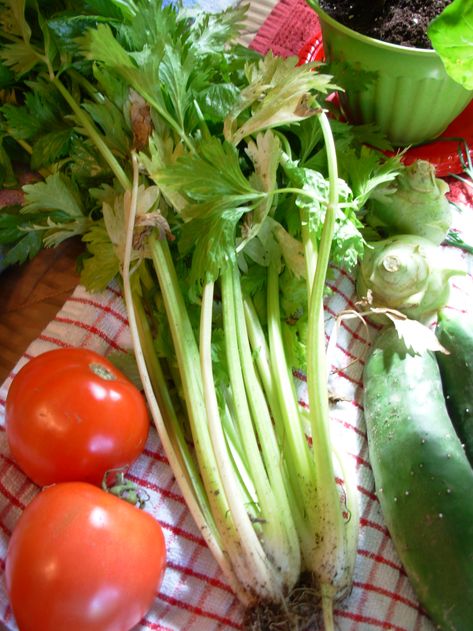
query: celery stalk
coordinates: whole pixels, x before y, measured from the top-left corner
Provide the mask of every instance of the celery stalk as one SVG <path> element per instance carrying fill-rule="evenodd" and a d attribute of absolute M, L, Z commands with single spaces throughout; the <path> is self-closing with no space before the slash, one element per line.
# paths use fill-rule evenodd
<path fill-rule="evenodd" d="M 347 548 L 349 543 L 353 548 L 355 538 L 352 533 L 347 538 L 347 528 L 340 505 L 340 499 L 336 484 L 329 425 L 329 409 L 327 387 L 328 371 L 325 344 L 325 331 L 323 317 L 323 303 L 325 283 L 334 231 L 336 210 L 338 202 L 338 182 L 336 151 L 329 123 L 325 113 L 320 113 L 319 118 L 324 136 L 328 159 L 330 190 L 316 264 L 314 277 L 309 297 L 309 322 L 307 346 L 307 377 L 310 418 L 317 483 L 317 518 L 314 524 L 316 539 L 322 543 L 314 548 L 309 563 L 321 587 L 323 613 L 326 631 L 334 630 L 333 613 L 333 601 L 337 594 L 347 590 L 347 559 L 353 556 Z M 350 519 L 349 530 L 358 526 Z"/>

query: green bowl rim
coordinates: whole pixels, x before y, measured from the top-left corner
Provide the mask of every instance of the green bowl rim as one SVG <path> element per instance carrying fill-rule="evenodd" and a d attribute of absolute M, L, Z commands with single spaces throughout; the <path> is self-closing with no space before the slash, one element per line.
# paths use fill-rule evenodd
<path fill-rule="evenodd" d="M 408 55 L 425 57 L 438 58 L 437 52 L 433 49 L 427 49 L 404 46 L 382 41 L 362 34 L 340 23 L 324 11 L 317 2 L 310 2 L 311 5 L 314 10 L 321 18 L 332 26 L 347 35 L 364 43 L 394 52 L 401 52 Z"/>

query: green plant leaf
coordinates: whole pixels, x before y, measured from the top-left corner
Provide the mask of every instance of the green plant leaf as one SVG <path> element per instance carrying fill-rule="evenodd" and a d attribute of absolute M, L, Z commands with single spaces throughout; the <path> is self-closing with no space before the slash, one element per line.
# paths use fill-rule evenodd
<path fill-rule="evenodd" d="M 43 135 L 32 145 L 33 151 L 31 158 L 31 165 L 32 169 L 39 169 L 54 163 L 60 159 L 69 155 L 71 146 L 75 133 L 72 128 L 67 128 L 62 130 L 54 131 Z"/>
<path fill-rule="evenodd" d="M 43 247 L 42 236 L 37 232 L 33 230 L 25 232 L 23 236 L 7 251 L 3 263 L 5 267 L 6 267 L 16 264 L 22 264 L 28 260 L 34 258 Z"/>
<path fill-rule="evenodd" d="M 101 129 L 108 142 L 109 146 L 114 150 L 118 151 L 124 155 L 128 154 L 130 147 L 130 139 L 125 130 L 127 126 L 122 113 L 114 104 L 108 100 L 102 103 L 97 103 L 87 102 L 82 104 L 82 107 L 90 114 L 94 121 Z"/>
<path fill-rule="evenodd" d="M 118 20 L 123 19 L 132 19 L 136 14 L 138 10 L 136 4 L 133 0 L 87 0 L 86 4 L 87 10 L 91 13 L 110 18 L 114 18 Z"/>
<path fill-rule="evenodd" d="M 446 6 L 442 13 L 431 22 L 427 32 L 434 48 L 440 56 L 449 75 L 468 90 L 473 90 L 473 2 L 464 0 L 454 0 L 450 5 Z"/>
<path fill-rule="evenodd" d="M 95 28 L 99 22 L 106 22 L 111 23 L 110 19 L 103 18 L 93 15 L 71 15 L 67 14 L 54 17 L 48 21 L 48 26 L 54 36 L 57 43 L 63 51 L 74 52 L 78 51 L 78 43 L 76 40 L 86 32 L 90 28 Z"/>
<path fill-rule="evenodd" d="M 87 244 L 88 256 L 82 260 L 81 282 L 90 292 L 96 292 L 104 290 L 111 281 L 120 272 L 120 265 L 114 246 L 111 242 L 103 221 L 99 221 L 84 235 L 83 239 Z"/>
<path fill-rule="evenodd" d="M 96 29 L 90 29 L 79 41 L 80 46 L 83 53 L 88 59 L 101 62 L 107 66 L 113 67 L 126 67 L 133 68 L 134 64 L 127 52 L 116 39 L 109 25 L 105 24 L 99 24 Z"/>
<path fill-rule="evenodd" d="M 60 173 L 56 173 L 47 177 L 45 181 L 23 186 L 25 198 L 24 212 L 32 212 L 44 210 L 59 210 L 63 212 L 71 218 L 80 218 L 84 216 L 84 211 L 83 202 L 80 194 L 76 187 L 69 178 Z"/>
<path fill-rule="evenodd" d="M 248 66 L 247 73 L 249 82 L 248 86 L 241 91 L 240 100 L 235 110 L 227 119 L 225 125 L 225 137 L 236 145 L 244 138 L 261 130 L 297 122 L 314 115 L 319 107 L 316 98 L 316 93 L 323 94 L 336 87 L 331 83 L 331 76 L 310 71 L 315 68 L 309 64 L 297 66 L 297 58 L 289 58 L 285 59 L 274 56 L 270 53 L 260 61 Z M 251 107 L 251 116 L 238 128 L 236 119 L 239 114 Z"/>
<path fill-rule="evenodd" d="M 229 42 L 237 37 L 242 27 L 247 9 L 246 5 L 235 8 L 233 7 L 225 11 L 217 13 L 207 13 L 199 11 L 194 17 L 193 27 L 189 34 L 189 38 L 198 57 L 203 57 L 209 55 L 216 55 L 220 56 Z"/>
<path fill-rule="evenodd" d="M 207 121 L 219 121 L 224 119 L 230 112 L 234 106 L 239 94 L 238 88 L 233 83 L 222 83 L 218 84 L 213 84 L 207 87 L 195 96 L 199 103 L 202 113 Z"/>
<path fill-rule="evenodd" d="M 41 57 L 33 48 L 22 41 L 19 41 L 4 45 L 0 53 L 0 57 L 6 65 L 19 75 L 27 74 L 30 71 L 41 61 Z"/>
<path fill-rule="evenodd" d="M 163 184 L 171 187 L 185 194 L 194 202 L 211 203 L 218 209 L 223 205 L 231 208 L 249 201 L 257 201 L 266 195 L 252 186 L 241 170 L 239 154 L 234 146 L 215 137 L 211 137 L 199 144 L 199 153 L 186 155 L 178 159 L 176 163 L 156 173 L 155 177 L 159 185 Z M 193 218 L 197 214 L 194 207 L 189 207 L 188 216 Z M 208 207 L 208 214 L 213 214 L 218 211 Z M 202 216 L 202 209 L 197 213 Z"/>

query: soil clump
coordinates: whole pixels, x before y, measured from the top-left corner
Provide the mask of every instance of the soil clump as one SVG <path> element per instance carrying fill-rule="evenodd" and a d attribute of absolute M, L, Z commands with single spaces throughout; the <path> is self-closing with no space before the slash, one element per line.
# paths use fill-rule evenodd
<path fill-rule="evenodd" d="M 405 46 L 427 49 L 433 48 L 426 33 L 429 23 L 453 0 L 318 0 L 322 9 L 340 23 L 358 32 L 382 41 Z"/>

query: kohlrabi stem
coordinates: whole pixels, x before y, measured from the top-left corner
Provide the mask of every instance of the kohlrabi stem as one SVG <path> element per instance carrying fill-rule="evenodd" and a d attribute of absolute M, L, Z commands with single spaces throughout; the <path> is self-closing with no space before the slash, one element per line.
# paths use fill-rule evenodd
<path fill-rule="evenodd" d="M 75 100 L 59 78 L 55 77 L 52 82 L 66 101 L 89 137 L 95 145 L 98 150 L 111 169 L 120 184 L 124 190 L 130 189 L 130 182 L 128 177 L 123 169 L 109 148 L 101 135 L 97 130 L 87 114 Z"/>
<path fill-rule="evenodd" d="M 451 246 L 456 247 L 468 253 L 473 254 L 473 245 L 466 243 L 457 233 L 450 229 L 446 237 L 444 242 Z"/>

